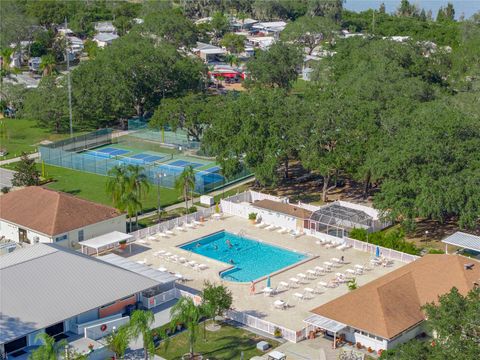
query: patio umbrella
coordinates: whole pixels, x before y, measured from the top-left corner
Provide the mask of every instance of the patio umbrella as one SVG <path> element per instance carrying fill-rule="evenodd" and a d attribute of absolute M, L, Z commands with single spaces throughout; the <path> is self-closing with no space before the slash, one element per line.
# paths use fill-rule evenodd
<path fill-rule="evenodd" d="M 271 280 L 269 275 L 267 278 L 267 282 L 266 286 L 270 288 L 271 286 Z"/>
<path fill-rule="evenodd" d="M 380 249 L 377 245 L 375 255 L 377 257 L 381 256 L 380 255 Z"/>

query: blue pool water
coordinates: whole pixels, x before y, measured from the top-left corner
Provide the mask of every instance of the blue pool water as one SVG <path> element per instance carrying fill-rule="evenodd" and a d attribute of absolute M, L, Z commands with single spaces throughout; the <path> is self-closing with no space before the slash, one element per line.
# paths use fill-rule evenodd
<path fill-rule="evenodd" d="M 216 233 L 206 236 L 184 245 L 180 248 L 229 264 L 231 264 L 230 260 L 233 260 L 234 267 L 221 273 L 221 277 L 229 281 L 244 282 L 248 282 L 259 278 L 296 263 L 308 257 L 304 254 L 288 250 L 275 246 L 267 244 L 225 231 L 221 231 Z M 231 247 L 227 244 L 229 240 Z"/>

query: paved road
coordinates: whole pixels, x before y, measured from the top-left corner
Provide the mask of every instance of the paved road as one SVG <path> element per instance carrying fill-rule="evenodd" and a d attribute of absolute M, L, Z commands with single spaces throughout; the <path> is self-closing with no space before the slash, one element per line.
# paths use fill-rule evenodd
<path fill-rule="evenodd" d="M 11 170 L 3 169 L 5 168 L 0 168 L 0 188 L 7 187 L 12 187 L 11 181 L 15 172 Z"/>

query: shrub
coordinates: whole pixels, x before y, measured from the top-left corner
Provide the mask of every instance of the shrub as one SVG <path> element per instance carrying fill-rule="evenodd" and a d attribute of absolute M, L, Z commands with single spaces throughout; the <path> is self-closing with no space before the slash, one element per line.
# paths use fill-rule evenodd
<path fill-rule="evenodd" d="M 2 187 L 0 191 L 2 192 L 0 193 L 6 194 L 10 191 L 10 187 L 5 186 L 3 187 Z"/>
<path fill-rule="evenodd" d="M 444 254 L 444 251 L 437 249 L 429 249 L 428 252 L 428 254 Z"/>
<path fill-rule="evenodd" d="M 357 341 L 356 346 L 358 349 L 362 349 L 363 347 L 361 343 L 359 341 L 358 343 Z"/>
<path fill-rule="evenodd" d="M 189 208 L 188 213 L 193 213 L 197 212 L 197 207 L 195 206 L 193 206 Z"/>
<path fill-rule="evenodd" d="M 274 334 L 273 335 L 278 338 L 282 337 L 282 332 L 280 328 L 276 327 L 274 330 Z"/>
<path fill-rule="evenodd" d="M 374 350 L 370 347 L 368 347 L 367 351 L 370 353 L 374 352 L 372 351 Z"/>
<path fill-rule="evenodd" d="M 414 244 L 405 240 L 405 233 L 401 230 L 382 231 L 374 232 L 369 234 L 365 229 L 354 229 L 348 234 L 351 238 L 362 241 L 367 241 L 367 235 L 368 237 L 368 242 L 372 244 L 381 246 L 386 248 L 390 248 L 399 251 L 404 252 L 409 254 L 418 255 L 421 251 Z"/>

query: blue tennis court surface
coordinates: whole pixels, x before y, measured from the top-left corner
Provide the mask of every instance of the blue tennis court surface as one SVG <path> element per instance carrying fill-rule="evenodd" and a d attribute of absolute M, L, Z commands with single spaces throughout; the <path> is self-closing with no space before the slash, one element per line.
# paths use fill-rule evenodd
<path fill-rule="evenodd" d="M 191 162 L 183 160 L 177 160 L 173 162 L 170 162 L 168 165 L 180 167 L 184 167 L 191 166 L 194 168 L 202 166 L 203 164 Z"/>
<path fill-rule="evenodd" d="M 121 149 L 114 148 L 110 147 L 99 149 L 94 151 L 104 153 L 114 156 L 122 155 L 128 153 L 129 151 Z"/>
<path fill-rule="evenodd" d="M 140 153 L 129 157 L 128 158 L 137 160 L 138 161 L 145 163 L 151 163 L 160 160 L 164 158 L 164 156 L 160 156 L 147 154 Z"/>
<path fill-rule="evenodd" d="M 221 168 L 218 166 L 213 167 L 208 169 L 203 170 L 203 172 L 208 173 L 216 173 L 220 172 Z"/>

